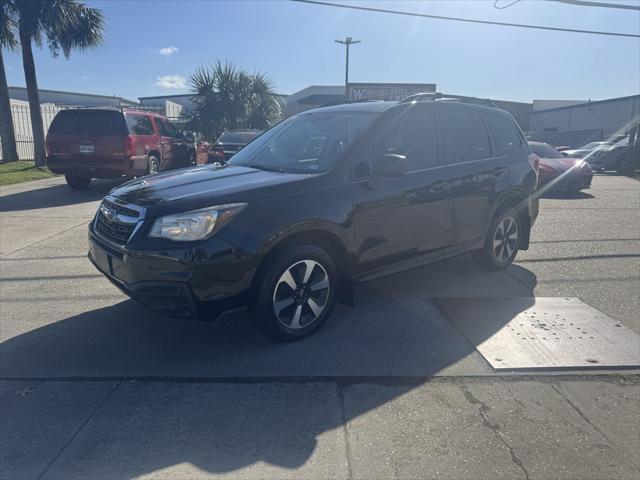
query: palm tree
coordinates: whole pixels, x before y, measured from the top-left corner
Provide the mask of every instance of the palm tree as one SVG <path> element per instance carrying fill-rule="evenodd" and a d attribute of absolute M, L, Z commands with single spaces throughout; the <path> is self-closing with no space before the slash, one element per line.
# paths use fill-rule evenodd
<path fill-rule="evenodd" d="M 10 7 L 17 21 L 19 41 L 21 45 L 23 65 L 28 97 L 34 144 L 34 158 L 37 166 L 44 166 L 45 160 L 44 131 L 40 105 L 35 65 L 33 55 L 32 44 L 40 45 L 45 37 L 51 53 L 55 58 L 61 51 L 67 59 L 73 49 L 83 50 L 101 45 L 103 41 L 104 18 L 102 12 L 76 0 L 9 0 Z"/>
<path fill-rule="evenodd" d="M 281 108 L 273 89 L 272 81 L 263 73 L 250 73 L 240 70 L 234 64 L 218 62 L 212 66 L 199 68 L 191 77 L 190 82 L 194 92 L 192 99 L 195 105 L 194 118 L 194 127 L 208 139 L 213 140 L 219 136 L 221 132 L 228 129 L 245 128 L 266 129 L 279 120 L 281 116 Z"/>
<path fill-rule="evenodd" d="M 10 15 L 8 7 L 8 0 L 0 0 L 0 142 L 2 146 L 2 161 L 18 161 L 14 128 L 3 56 L 3 49 L 6 48 L 10 50 L 15 49 L 17 45 L 17 40 L 15 36 L 16 25 L 14 20 Z"/>

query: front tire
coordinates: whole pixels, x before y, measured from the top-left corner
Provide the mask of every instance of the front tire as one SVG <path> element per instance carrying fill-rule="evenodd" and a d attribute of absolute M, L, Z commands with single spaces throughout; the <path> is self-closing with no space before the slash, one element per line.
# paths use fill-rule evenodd
<path fill-rule="evenodd" d="M 334 305 L 337 282 L 336 266 L 330 256 L 323 250 L 314 246 L 300 246 L 281 253 L 272 260 L 260 276 L 256 288 L 255 296 L 249 311 L 249 316 L 253 324 L 261 331 L 278 340 L 293 341 L 307 337 L 316 332 L 328 318 Z"/>
<path fill-rule="evenodd" d="M 476 250 L 471 253 L 473 259 L 480 267 L 489 270 L 501 270 L 506 268 L 511 265 L 518 252 L 522 233 L 522 226 L 519 218 L 511 208 L 500 210 L 492 221 L 489 227 L 483 248 Z"/>
<path fill-rule="evenodd" d="M 67 184 L 71 189 L 76 190 L 87 190 L 90 186 L 91 178 L 72 173 L 65 173 L 65 179 Z"/>

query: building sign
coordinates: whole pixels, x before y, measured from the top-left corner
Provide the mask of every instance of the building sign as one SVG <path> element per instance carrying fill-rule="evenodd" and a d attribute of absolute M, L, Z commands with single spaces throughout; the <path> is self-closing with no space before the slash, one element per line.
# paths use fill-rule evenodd
<path fill-rule="evenodd" d="M 347 88 L 349 100 L 360 100 L 365 99 L 398 101 L 404 98 L 417 93 L 435 93 L 436 89 L 436 84 L 404 84 L 382 83 L 349 83 Z"/>

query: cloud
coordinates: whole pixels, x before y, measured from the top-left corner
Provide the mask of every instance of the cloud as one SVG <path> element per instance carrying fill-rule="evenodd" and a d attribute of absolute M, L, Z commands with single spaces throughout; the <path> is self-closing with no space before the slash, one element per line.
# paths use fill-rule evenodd
<path fill-rule="evenodd" d="M 160 54 L 165 56 L 169 56 L 175 53 L 179 50 L 178 47 L 173 46 L 169 46 L 161 49 L 159 51 Z"/>
<path fill-rule="evenodd" d="M 90 75 L 84 75 L 80 78 L 82 78 L 82 80 L 86 81 L 92 79 L 92 76 Z"/>
<path fill-rule="evenodd" d="M 164 76 L 158 77 L 157 78 L 155 85 L 164 89 L 182 89 L 186 88 L 186 78 L 180 75 L 168 75 Z"/>

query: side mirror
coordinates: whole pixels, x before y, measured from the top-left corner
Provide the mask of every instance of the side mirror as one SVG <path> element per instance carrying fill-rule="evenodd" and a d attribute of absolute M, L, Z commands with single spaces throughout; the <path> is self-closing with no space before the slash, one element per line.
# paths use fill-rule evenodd
<path fill-rule="evenodd" d="M 375 164 L 375 175 L 379 177 L 383 177 L 402 176 L 406 171 L 406 167 L 407 161 L 406 156 L 403 155 L 387 153 L 378 158 Z"/>

